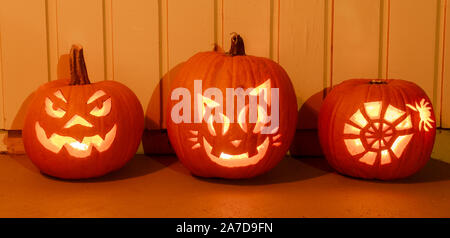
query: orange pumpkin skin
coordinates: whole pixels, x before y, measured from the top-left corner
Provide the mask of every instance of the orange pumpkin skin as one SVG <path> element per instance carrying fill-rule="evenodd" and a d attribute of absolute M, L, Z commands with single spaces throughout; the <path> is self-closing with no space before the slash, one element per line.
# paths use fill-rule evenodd
<path fill-rule="evenodd" d="M 132 91 L 122 84 L 114 81 L 104 81 L 79 85 L 69 85 L 69 80 L 61 79 L 42 85 L 34 94 L 34 98 L 28 109 L 22 134 L 26 153 L 31 160 L 43 173 L 56 177 L 66 179 L 77 179 L 97 177 L 118 169 L 125 165 L 134 155 L 139 145 L 144 125 L 144 119 L 143 110 L 138 99 Z M 92 142 L 100 142 L 96 147 Z"/>
<path fill-rule="evenodd" d="M 201 123 L 174 123 L 170 117 L 173 106 L 178 102 L 168 99 L 167 114 L 167 128 L 170 141 L 179 159 L 194 175 L 204 177 L 216 177 L 233 179 L 248 178 L 256 176 L 266 172 L 273 168 L 285 155 L 293 138 L 297 119 L 297 106 L 295 93 L 287 73 L 277 63 L 265 58 L 239 55 L 235 56 L 217 52 L 203 52 L 195 55 L 188 60 L 180 70 L 176 77 L 172 79 L 170 92 L 179 87 L 187 88 L 193 96 L 194 88 L 194 80 L 202 79 L 202 93 L 209 88 L 217 88 L 221 90 L 223 95 L 223 112 L 226 112 L 226 88 L 241 88 L 245 90 L 249 88 L 255 88 L 270 78 L 272 88 L 279 88 L 279 130 L 273 134 L 252 133 L 255 125 L 248 122 L 246 132 L 241 128 L 237 121 L 230 123 L 228 131 L 222 134 L 223 124 L 214 124 L 216 135 L 211 134 L 207 124 L 203 119 Z M 258 154 L 257 147 L 267 139 L 269 148 L 257 163 L 246 165 L 229 166 L 213 161 L 205 149 L 205 141 L 212 147 L 212 154 L 219 158 L 221 152 L 233 155 L 248 153 L 249 157 Z M 235 100 L 234 113 L 235 119 L 239 115 Z M 238 146 L 231 144 L 236 140 L 241 141 Z M 190 115 L 194 115 L 194 107 L 192 106 Z M 269 114 L 270 116 L 270 107 L 268 107 Z"/>
<path fill-rule="evenodd" d="M 407 177 L 415 173 L 426 164 L 430 157 L 433 148 L 436 130 L 435 117 L 431 102 L 423 90 L 415 84 L 411 82 L 400 80 L 374 81 L 365 79 L 351 79 L 337 85 L 325 99 L 319 114 L 319 139 L 326 158 L 330 165 L 343 174 L 359 178 L 388 180 Z"/>
<path fill-rule="evenodd" d="M 44 173 L 56 177 L 67 179 L 76 179 L 97 177 L 118 169 L 124 166 L 133 156 L 137 150 L 143 130 L 144 122 L 143 110 L 137 98 L 132 91 L 120 83 L 112 81 L 106 81 L 84 85 L 69 86 L 66 80 L 59 80 L 45 85 L 36 91 L 34 98 L 28 109 L 23 130 L 23 139 L 26 152 L 33 163 Z M 116 125 L 117 130 L 111 146 L 106 151 L 100 152 L 93 146 L 89 156 L 78 158 L 68 153 L 66 146 L 63 146 L 59 152 L 55 153 L 45 148 L 37 138 L 36 125 L 37 121 L 44 130 L 48 138 L 55 133 L 59 135 L 71 137 L 79 141 L 86 137 L 98 135 L 104 139 L 106 134 Z M 66 111 L 65 115 L 61 118 L 53 118 L 45 112 L 44 107 L 46 98 L 52 99 L 54 104 Z M 101 101 L 111 97 L 111 111 L 105 117 L 96 117 L 88 112 L 95 107 L 101 108 Z M 67 128 L 63 127 L 76 115 L 80 116 L 90 123 L 92 127 L 77 125 Z M 103 90 L 106 94 L 97 101 L 89 105 L 86 103 L 89 97 L 99 90 Z M 53 94 L 58 91 L 62 92 L 68 103 L 66 104 L 57 99 Z"/>

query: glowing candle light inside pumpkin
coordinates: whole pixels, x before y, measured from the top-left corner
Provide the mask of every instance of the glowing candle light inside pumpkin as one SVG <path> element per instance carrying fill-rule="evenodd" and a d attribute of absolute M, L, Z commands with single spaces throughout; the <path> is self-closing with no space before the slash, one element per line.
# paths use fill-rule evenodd
<path fill-rule="evenodd" d="M 101 81 L 91 84 L 88 75 L 84 59 L 82 46 L 73 45 L 70 54 L 70 78 L 55 80 L 44 85 L 35 92 L 34 100 L 28 110 L 22 133 L 26 152 L 34 164 L 44 173 L 56 177 L 67 179 L 76 179 L 96 177 L 120 168 L 136 153 L 144 125 L 144 118 L 141 106 L 136 96 L 130 89 L 118 82 L 106 81 Z M 117 138 L 127 136 L 127 146 L 123 146 L 117 143 Z"/>
<path fill-rule="evenodd" d="M 405 112 L 391 105 L 388 105 L 383 117 L 381 115 L 383 105 L 381 101 L 363 103 L 366 114 L 366 116 L 358 109 L 350 118 L 351 121 L 357 125 L 352 125 L 348 123 L 344 123 L 344 135 L 353 136 L 360 136 L 366 139 L 364 144 L 360 138 L 343 139 L 349 153 L 353 156 L 363 154 L 359 160 L 359 161 L 369 165 L 374 165 L 378 156 L 379 156 L 381 165 L 389 164 L 392 162 L 389 150 L 399 159 L 411 139 L 412 134 L 402 135 L 398 136 L 392 144 L 390 142 L 392 137 L 393 129 L 389 126 L 406 114 Z M 406 131 L 412 128 L 411 116 L 409 115 L 394 127 L 397 132 Z M 381 117 L 384 121 L 378 121 Z M 358 125 L 362 128 L 357 128 Z"/>

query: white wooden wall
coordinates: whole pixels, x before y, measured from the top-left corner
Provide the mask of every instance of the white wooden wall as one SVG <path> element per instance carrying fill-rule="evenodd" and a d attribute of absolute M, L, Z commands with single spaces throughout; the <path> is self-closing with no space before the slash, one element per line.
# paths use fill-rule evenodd
<path fill-rule="evenodd" d="M 294 83 L 300 107 L 310 107 L 312 111 L 318 110 L 324 89 L 350 78 L 400 78 L 417 83 L 426 91 L 433 102 L 440 126 L 450 128 L 450 45 L 448 7 L 447 0 L 183 0 L 0 0 L 0 129 L 21 129 L 26 104 L 32 91 L 42 84 L 66 75 L 64 68 L 58 70 L 58 61 L 62 55 L 67 54 L 72 43 L 81 43 L 84 47 L 91 81 L 114 80 L 124 83 L 136 93 L 145 109 L 151 101 L 147 128 L 154 129 L 164 128 L 161 112 L 165 103 L 163 99 L 167 91 L 167 78 L 171 70 L 197 52 L 211 50 L 215 43 L 228 50 L 231 32 L 238 32 L 245 38 L 247 54 L 269 57 L 280 63 L 286 70 Z M 314 123 L 302 123 L 298 128 L 309 129 L 315 127 Z"/>

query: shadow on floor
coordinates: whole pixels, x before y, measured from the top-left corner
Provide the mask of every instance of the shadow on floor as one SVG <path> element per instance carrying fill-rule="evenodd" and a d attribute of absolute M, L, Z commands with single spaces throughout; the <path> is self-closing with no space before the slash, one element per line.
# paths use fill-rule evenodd
<path fill-rule="evenodd" d="M 324 157 L 314 157 L 310 158 L 302 157 L 293 157 L 296 159 L 316 169 L 321 170 L 327 173 L 331 173 L 336 172 L 328 163 Z"/>
<path fill-rule="evenodd" d="M 345 175 L 339 174 L 339 175 L 347 177 L 353 179 L 365 181 L 378 183 L 395 184 L 408 184 L 421 183 L 450 180 L 450 164 L 439 160 L 434 159 L 430 159 L 426 165 L 420 170 L 415 174 L 407 178 L 395 180 L 386 181 L 378 180 L 368 180 L 359 178 L 351 177 Z M 333 172 L 337 173 L 332 167 L 328 165 L 327 161 L 323 158 L 309 159 L 299 158 L 299 160 L 315 168 L 323 171 L 328 173 Z"/>
<path fill-rule="evenodd" d="M 74 180 L 69 180 L 61 179 L 44 174 L 42 175 L 48 178 L 60 181 L 74 183 L 86 183 L 105 182 L 121 180 L 143 176 L 148 174 L 153 173 L 159 170 L 167 167 L 169 162 L 174 161 L 174 156 L 152 156 L 152 157 L 144 155 L 135 155 L 125 166 L 118 170 L 112 172 L 103 176 L 97 178 Z M 167 161 L 166 164 L 157 161 Z"/>
<path fill-rule="evenodd" d="M 206 178 L 196 177 L 197 179 L 208 182 L 212 183 L 232 185 L 240 185 L 244 186 L 253 185 L 260 185 L 275 184 L 286 183 L 309 179 L 321 176 L 333 171 L 328 165 L 324 159 L 318 158 L 305 158 L 299 159 L 290 157 L 286 157 L 274 168 L 268 172 L 259 176 L 253 178 L 245 179 L 232 180 L 217 178 Z"/>
<path fill-rule="evenodd" d="M 429 182 L 442 181 L 450 180 L 450 164 L 442 161 L 431 158 L 424 167 L 415 174 L 407 178 L 397 180 L 387 181 L 375 181 L 381 183 L 404 184 L 425 183 Z"/>
<path fill-rule="evenodd" d="M 326 160 L 320 157 L 312 158 L 300 158 L 286 157 L 272 170 L 262 175 L 249 179 L 235 180 L 231 180 L 216 178 L 204 178 L 192 176 L 199 180 L 212 183 L 234 185 L 261 185 L 286 183 L 310 179 L 332 173 L 337 173 L 328 164 Z M 123 168 L 101 177 L 97 178 L 77 180 L 66 180 L 60 179 L 43 174 L 43 176 L 60 181 L 76 183 L 91 182 L 105 182 L 121 180 L 143 176 L 147 175 L 169 167 L 177 172 L 184 174 L 189 175 L 188 170 L 181 165 L 176 157 L 172 155 L 164 156 L 156 156 L 136 155 L 133 159 L 128 162 Z M 377 183 L 396 184 L 406 184 L 423 183 L 450 180 L 450 164 L 435 159 L 431 159 L 420 171 L 410 177 L 403 179 L 387 181 L 375 180 L 367 180 L 350 177 L 347 178 L 358 180 Z M 35 173 L 39 173 L 38 170 L 26 156 L 12 156 L 17 163 Z"/>

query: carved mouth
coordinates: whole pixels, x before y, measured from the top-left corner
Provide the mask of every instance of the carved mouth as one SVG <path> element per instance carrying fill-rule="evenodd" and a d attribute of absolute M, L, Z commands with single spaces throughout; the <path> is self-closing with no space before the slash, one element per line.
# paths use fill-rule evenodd
<path fill-rule="evenodd" d="M 59 153 L 62 147 L 65 147 L 69 154 L 74 157 L 81 158 L 86 157 L 90 155 L 93 147 L 94 147 L 100 152 L 107 151 L 115 139 L 117 128 L 115 124 L 106 135 L 104 139 L 98 135 L 88 137 L 84 137 L 81 142 L 71 137 L 67 136 L 63 136 L 53 133 L 48 139 L 44 129 L 40 126 L 39 122 L 36 122 L 35 127 L 37 137 L 40 143 L 47 149 L 55 153 Z"/>
<path fill-rule="evenodd" d="M 242 167 L 257 164 L 265 155 L 269 146 L 269 138 L 267 137 L 261 144 L 257 146 L 258 153 L 250 157 L 249 158 L 248 153 L 239 154 L 237 155 L 233 155 L 227 154 L 222 152 L 219 157 L 212 154 L 212 147 L 205 137 L 203 137 L 203 142 L 204 148 L 209 158 L 214 162 L 222 166 L 227 167 Z"/>

